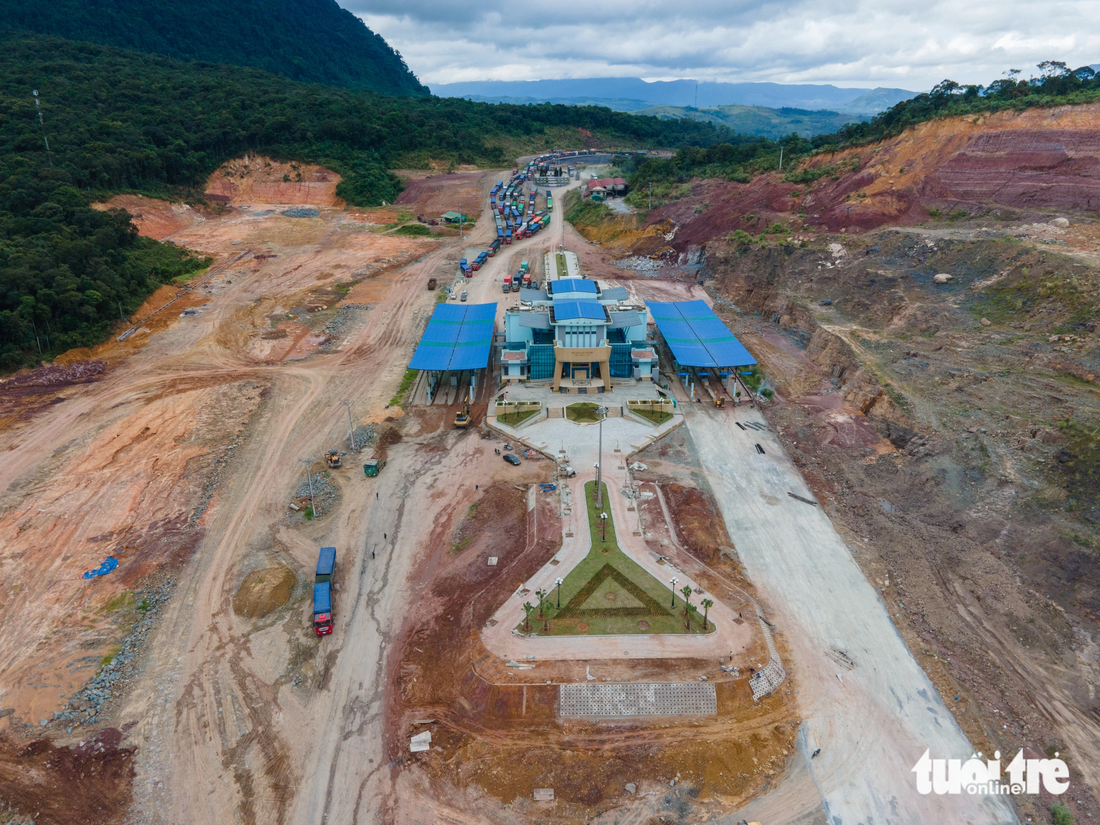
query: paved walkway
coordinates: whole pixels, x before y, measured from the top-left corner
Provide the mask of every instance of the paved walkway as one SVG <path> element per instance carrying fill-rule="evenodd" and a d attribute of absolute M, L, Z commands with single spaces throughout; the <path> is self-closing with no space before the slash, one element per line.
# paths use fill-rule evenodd
<path fill-rule="evenodd" d="M 792 671 L 803 718 L 796 769 L 778 787 L 726 820 L 757 820 L 774 825 L 805 822 L 824 811 L 829 823 L 1016 823 L 1010 804 L 998 797 L 918 795 L 911 769 L 927 748 L 936 757 L 968 759 L 974 749 L 897 632 L 886 609 L 822 509 L 787 495 L 814 498 L 760 413 L 747 405 L 730 411 L 698 406 L 687 413 L 686 422 L 738 553 L 750 577 L 792 647 L 786 666 Z M 733 422 L 758 425 L 742 431 Z"/>
<path fill-rule="evenodd" d="M 764 664 L 758 659 L 748 661 L 747 652 L 758 632 L 751 621 L 736 624 L 737 614 L 716 598 L 708 617 L 717 627 L 713 633 L 702 635 L 555 636 L 546 637 L 514 635 L 513 630 L 524 617 L 523 602 L 533 600 L 532 595 L 538 588 L 553 592 L 555 579 L 566 576 L 588 553 L 591 547 L 586 508 L 582 499 L 584 483 L 594 478 L 594 469 L 590 465 L 568 482 L 575 496 L 572 511 L 563 521 L 566 534 L 561 549 L 555 557 L 526 582 L 527 596 L 517 591 L 498 609 L 482 632 L 482 639 L 489 650 L 503 659 L 523 661 L 532 656 L 538 659 L 566 659 L 710 658 L 727 660 L 733 652 L 735 665 Z M 620 548 L 660 582 L 667 583 L 674 575 L 678 580 L 677 588 L 687 585 L 697 588 L 698 584 L 682 571 L 669 564 L 660 564 L 641 536 L 633 535 L 640 526 L 637 512 L 628 510 L 629 500 L 620 493 L 628 480 L 621 456 L 604 452 L 604 479 Z M 696 594 L 694 601 L 697 605 L 705 594 Z"/>

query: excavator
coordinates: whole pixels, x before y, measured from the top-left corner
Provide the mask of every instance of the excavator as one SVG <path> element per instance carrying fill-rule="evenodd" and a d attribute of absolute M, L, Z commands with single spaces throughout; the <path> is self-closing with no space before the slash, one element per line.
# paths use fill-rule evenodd
<path fill-rule="evenodd" d="M 454 420 L 454 427 L 457 429 L 467 429 L 470 422 L 470 412 L 469 403 L 465 402 L 461 411 L 456 416 Z"/>
<path fill-rule="evenodd" d="M 325 459 L 326 463 L 329 468 L 337 468 L 341 467 L 341 461 L 340 454 L 334 450 L 330 450 L 325 455 Z"/>

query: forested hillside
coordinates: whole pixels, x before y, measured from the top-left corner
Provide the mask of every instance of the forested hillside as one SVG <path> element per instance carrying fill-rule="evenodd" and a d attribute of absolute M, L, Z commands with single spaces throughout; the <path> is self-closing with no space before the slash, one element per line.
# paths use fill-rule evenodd
<path fill-rule="evenodd" d="M 136 50 L 181 59 L 255 67 L 297 80 L 370 90 L 391 95 L 425 95 L 429 93 L 385 40 L 332 0 L 190 0 L 185 3 L 151 0 L 6 0 L 0 4 L 0 29 L 8 28 Z"/>
<path fill-rule="evenodd" d="M 523 152 L 546 149 L 548 132 L 578 135 L 578 128 L 617 145 L 648 146 L 705 145 L 730 138 L 728 130 L 708 124 L 640 118 L 595 107 L 501 106 L 429 97 L 393 98 L 364 91 L 300 83 L 253 69 L 190 62 L 47 37 L 10 36 L 0 40 L 0 368 L 18 368 L 47 348 L 39 327 L 48 331 L 51 351 L 99 342 L 122 310 L 131 312 L 156 285 L 192 266 L 177 251 L 136 238 L 125 221 L 89 209 L 91 201 L 125 190 L 179 198 L 200 185 L 221 163 L 249 151 L 325 165 L 343 176 L 337 195 L 358 206 L 394 200 L 402 187 L 389 168 L 423 164 L 429 158 L 486 164 L 511 163 L 502 146 Z M 32 92 L 40 90 L 44 127 L 38 123 Z"/>

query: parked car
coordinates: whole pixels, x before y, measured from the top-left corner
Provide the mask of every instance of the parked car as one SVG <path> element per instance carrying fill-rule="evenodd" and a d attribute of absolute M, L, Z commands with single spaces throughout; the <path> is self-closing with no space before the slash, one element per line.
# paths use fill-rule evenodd
<path fill-rule="evenodd" d="M 468 292 L 464 290 L 461 294 L 460 299 L 461 302 L 467 302 Z"/>
<path fill-rule="evenodd" d="M 505 453 L 503 456 L 503 460 L 511 465 L 515 466 L 519 466 L 521 464 L 521 460 L 513 453 Z"/>

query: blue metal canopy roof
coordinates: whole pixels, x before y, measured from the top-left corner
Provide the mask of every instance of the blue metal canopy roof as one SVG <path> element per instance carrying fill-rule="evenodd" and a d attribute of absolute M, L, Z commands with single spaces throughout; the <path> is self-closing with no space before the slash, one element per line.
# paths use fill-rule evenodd
<path fill-rule="evenodd" d="M 489 361 L 497 303 L 468 305 L 438 304 L 409 365 L 412 370 L 455 371 L 487 368 Z"/>
<path fill-rule="evenodd" d="M 607 317 L 603 304 L 593 301 L 563 301 L 554 303 L 554 319 L 558 322 L 579 319 L 605 321 Z"/>
<path fill-rule="evenodd" d="M 756 365 L 757 361 L 729 330 L 703 300 L 679 302 L 647 302 L 648 307 L 663 337 L 680 365 L 690 367 L 727 367 Z"/>
<path fill-rule="evenodd" d="M 595 282 L 591 280 L 580 278 L 566 278 L 556 280 L 548 281 L 547 286 L 551 295 L 575 292 L 579 292 L 590 293 L 594 295 L 597 293 L 597 287 Z"/>

